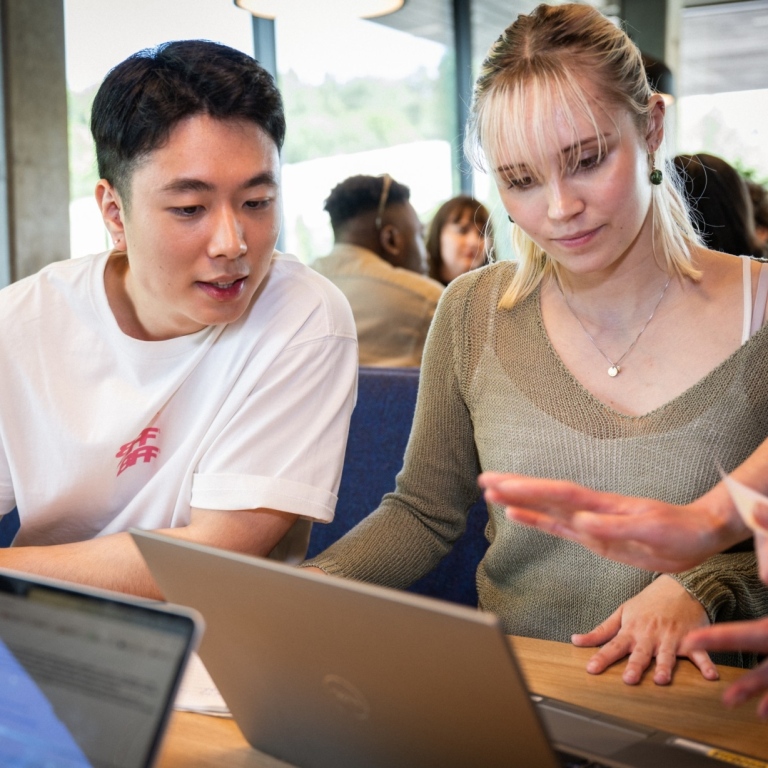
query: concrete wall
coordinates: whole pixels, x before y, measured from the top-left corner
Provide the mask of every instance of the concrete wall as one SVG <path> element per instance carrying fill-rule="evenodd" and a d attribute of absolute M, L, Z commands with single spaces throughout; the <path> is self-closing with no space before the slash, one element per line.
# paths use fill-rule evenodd
<path fill-rule="evenodd" d="M 69 192 L 66 72 L 63 0 L 0 0 L 0 40 L 4 98 L 2 106 L 4 131 L 3 162 L 0 169 L 0 281 L 14 281 L 37 271 L 48 262 L 69 258 Z"/>

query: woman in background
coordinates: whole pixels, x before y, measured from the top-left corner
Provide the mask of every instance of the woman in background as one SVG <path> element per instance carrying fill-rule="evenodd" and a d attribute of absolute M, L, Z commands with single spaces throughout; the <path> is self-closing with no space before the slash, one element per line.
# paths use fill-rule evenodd
<path fill-rule="evenodd" d="M 492 243 L 489 211 L 479 201 L 469 196 L 463 195 L 452 198 L 441 205 L 430 224 L 426 245 L 428 254 L 429 276 L 447 286 L 456 277 L 487 263 Z"/>
<path fill-rule="evenodd" d="M 743 255 L 756 256 L 762 255 L 762 250 L 757 240 L 751 199 L 746 181 L 737 170 L 721 158 L 710 154 L 699 153 L 676 155 L 674 163 L 681 177 L 689 204 L 693 211 L 694 220 L 707 247 L 713 250 L 739 256 Z"/>
<path fill-rule="evenodd" d="M 762 251 L 761 258 L 768 258 L 768 190 L 764 185 L 752 180 L 747 180 L 747 185 L 749 190 L 752 203 L 755 232 L 758 244 Z"/>

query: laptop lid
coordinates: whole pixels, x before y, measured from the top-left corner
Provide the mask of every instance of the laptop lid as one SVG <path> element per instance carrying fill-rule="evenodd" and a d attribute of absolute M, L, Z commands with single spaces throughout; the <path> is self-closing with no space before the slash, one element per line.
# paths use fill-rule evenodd
<path fill-rule="evenodd" d="M 496 616 L 463 606 L 341 578 L 316 575 L 281 563 L 210 548 L 158 534 L 131 532 L 161 590 L 173 601 L 195 607 L 204 615 L 207 629 L 199 653 L 247 740 L 257 749 L 301 768 L 372 768 L 398 766 L 520 766 L 542 768 L 593 763 L 567 761 L 563 751 L 599 759 L 602 765 L 621 768 L 717 766 L 723 763 L 669 745 L 669 735 L 548 699 L 535 706 Z"/>
<path fill-rule="evenodd" d="M 26 766 L 145 768 L 153 763 L 189 653 L 197 644 L 203 624 L 198 614 L 189 609 L 0 569 L 0 765 L 5 767 Z"/>

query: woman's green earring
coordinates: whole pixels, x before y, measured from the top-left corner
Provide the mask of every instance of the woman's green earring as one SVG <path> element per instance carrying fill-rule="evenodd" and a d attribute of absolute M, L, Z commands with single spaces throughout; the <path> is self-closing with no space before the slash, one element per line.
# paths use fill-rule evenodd
<path fill-rule="evenodd" d="M 654 165 L 650 174 L 650 180 L 653 185 L 660 185 L 663 179 L 663 175 L 661 170 L 656 168 Z"/>

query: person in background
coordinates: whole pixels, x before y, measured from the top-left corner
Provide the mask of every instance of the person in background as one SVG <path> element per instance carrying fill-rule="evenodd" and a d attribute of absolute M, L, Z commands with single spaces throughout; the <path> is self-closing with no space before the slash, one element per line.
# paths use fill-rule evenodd
<path fill-rule="evenodd" d="M 332 520 L 356 389 L 357 359 L 353 320 L 343 297 L 332 285 L 294 258 L 274 251 L 280 223 L 280 151 L 285 131 L 282 99 L 270 75 L 249 55 L 214 42 L 174 41 L 136 53 L 111 70 L 95 95 L 91 121 L 99 171 L 96 200 L 115 247 L 98 255 L 56 262 L 0 291 L 0 365 L 4 373 L 0 403 L 0 516 L 17 507 L 21 526 L 10 548 L 0 549 L 0 567 L 156 598 L 162 597 L 129 533 L 130 528 L 159 530 L 180 539 L 250 554 L 302 560 L 307 550 L 310 520 Z"/>
<path fill-rule="evenodd" d="M 694 213 L 694 219 L 708 248 L 734 255 L 760 256 L 761 250 L 755 232 L 753 212 L 749 191 L 745 180 L 738 171 L 720 157 L 703 153 L 683 154 L 675 156 L 674 162 L 682 181 L 690 205 Z"/>
<path fill-rule="evenodd" d="M 351 307 L 357 330 L 360 366 L 409 367 L 420 366 L 425 341 L 443 286 L 425 275 L 426 259 L 422 225 L 410 201 L 410 189 L 386 174 L 382 176 L 357 175 L 344 180 L 332 190 L 324 206 L 330 217 L 334 235 L 334 247 L 328 255 L 316 259 L 311 266 L 334 283 L 345 295 Z"/>
<path fill-rule="evenodd" d="M 689 504 L 719 482 L 715 456 L 727 472 L 742 463 L 765 439 L 768 408 L 768 329 L 762 326 L 766 307 L 752 305 L 761 265 L 707 249 L 694 230 L 664 144 L 664 99 L 650 88 L 639 51 L 626 34 L 592 6 L 570 3 L 541 6 L 516 20 L 492 46 L 475 88 L 468 145 L 472 159 L 491 174 L 512 225 L 515 262 L 503 261 L 466 273 L 445 288 L 425 349 L 413 427 L 396 487 L 364 521 L 305 566 L 342 576 L 404 588 L 435 567 L 465 529 L 467 512 L 478 496 L 477 477 L 483 470 L 559 478 L 614 493 L 659 498 L 670 504 Z M 508 521 L 502 505 L 490 503 L 487 531 L 489 545 L 476 573 L 480 609 L 496 613 L 507 633 L 599 647 L 586 666 L 594 674 L 627 657 L 623 681 L 636 684 L 655 660 L 655 683 L 669 684 L 686 633 L 714 622 L 759 616 L 768 612 L 768 590 L 760 583 L 753 551 L 718 554 L 682 573 L 658 573 L 617 563 L 569 541 Z M 719 674 L 708 654 L 698 649 L 687 652 L 707 680 Z M 753 663 L 735 653 L 723 661 Z"/>
<path fill-rule="evenodd" d="M 747 179 L 747 184 L 751 198 L 755 225 L 755 233 L 758 244 L 762 250 L 761 258 L 768 258 L 768 190 L 764 185 Z"/>
<path fill-rule="evenodd" d="M 430 277 L 446 285 L 458 276 L 487 263 L 492 245 L 490 215 L 485 206 L 470 196 L 462 195 L 450 199 L 441 205 L 431 221 L 426 242 Z"/>

